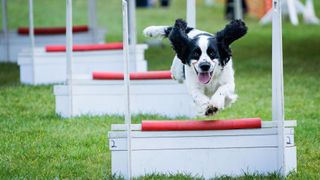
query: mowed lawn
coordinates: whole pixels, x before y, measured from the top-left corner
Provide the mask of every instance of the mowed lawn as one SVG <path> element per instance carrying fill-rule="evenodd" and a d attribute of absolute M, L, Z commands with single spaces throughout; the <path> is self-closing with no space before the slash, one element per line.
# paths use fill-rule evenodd
<path fill-rule="evenodd" d="M 116 178 L 111 175 L 111 158 L 108 146 L 107 133 L 112 123 L 123 123 L 123 117 L 119 116 L 87 117 L 80 117 L 69 119 L 63 119 L 55 114 L 55 104 L 53 92 L 53 86 L 28 86 L 19 84 L 19 67 L 15 64 L 9 64 L 1 63 L 0 68 L 0 179 L 51 179 L 55 178 L 82 179 L 111 179 Z M 298 123 L 295 133 L 295 140 L 297 147 L 298 171 L 289 175 L 287 179 L 320 179 L 320 173 L 320 91 L 320 26 L 316 26 L 301 24 L 295 28 L 284 19 L 283 31 L 285 86 L 285 117 L 289 120 L 295 119 Z M 236 83 L 236 90 L 240 99 L 230 108 L 220 113 L 211 119 L 221 119 L 251 117 L 260 117 L 266 120 L 271 120 L 271 25 L 260 27 L 256 18 L 248 17 L 246 21 L 249 27 L 248 35 L 232 45 L 233 53 Z M 151 25 L 173 24 L 175 18 L 185 18 L 185 1 L 173 0 L 171 6 L 167 8 L 137 9 L 137 26 L 138 38 L 141 43 L 146 40 L 141 33 L 144 27 Z M 119 0 L 98 0 L 98 21 L 101 26 L 108 29 L 107 41 L 121 41 L 121 5 Z M 35 6 L 35 26 L 63 26 L 65 22 L 65 0 L 34 0 Z M 212 32 L 220 30 L 228 22 L 223 19 L 223 10 L 221 4 L 214 7 L 207 7 L 203 5 L 203 1 L 197 0 L 197 27 Z M 146 53 L 146 59 L 150 70 L 164 70 L 169 69 L 174 53 L 165 39 L 162 46 L 149 48 Z M 11 29 L 28 24 L 27 1 L 11 0 L 7 2 L 10 18 L 9 25 Z M 74 24 L 86 24 L 87 18 L 85 0 L 74 0 Z M 161 175 L 155 174 L 138 179 L 201 179 L 201 177 L 193 177 L 186 175 Z M 260 174 L 242 176 L 237 179 L 270 179 L 281 178 L 276 174 L 271 174 L 264 176 Z M 165 119 L 166 117 L 155 115 L 137 115 L 133 117 L 134 124 L 144 119 Z M 319 17 L 320 7 L 320 2 L 314 0 Z M 220 179 L 232 179 L 225 176 Z"/>

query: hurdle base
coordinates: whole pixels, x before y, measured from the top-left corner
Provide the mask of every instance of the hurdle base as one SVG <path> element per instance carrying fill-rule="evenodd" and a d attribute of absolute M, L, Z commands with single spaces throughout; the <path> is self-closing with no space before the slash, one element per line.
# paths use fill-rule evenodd
<path fill-rule="evenodd" d="M 27 48 L 31 46 L 30 37 L 27 35 L 19 35 L 16 31 L 12 31 L 10 32 L 9 33 L 9 60 L 7 57 L 5 40 L 4 35 L 4 33 L 0 33 L 0 62 L 9 62 L 16 63 L 18 60 L 18 55 L 22 50 L 23 48 Z M 105 40 L 105 36 L 106 30 L 100 29 L 97 30 L 97 36 L 95 40 L 92 35 L 92 30 L 87 31 L 89 32 L 74 33 L 73 36 L 73 40 L 75 44 L 82 44 L 99 43 L 103 43 Z M 65 34 L 61 34 L 57 35 L 36 35 L 35 38 L 35 43 L 36 47 L 42 47 L 47 45 L 60 44 L 65 44 L 66 40 L 65 39 Z"/>
<path fill-rule="evenodd" d="M 195 176 L 201 176 L 207 179 L 224 175 L 233 176 L 241 176 L 247 174 L 257 174 L 278 173 L 281 168 L 278 164 L 278 142 L 277 129 L 274 127 L 269 128 L 255 129 L 229 130 L 219 131 L 173 131 L 151 132 L 131 131 L 131 144 L 132 150 L 131 154 L 132 164 L 132 175 L 136 177 L 154 173 L 171 174 L 183 173 Z M 111 151 L 112 163 L 112 173 L 121 176 L 127 177 L 127 131 L 118 131 L 113 125 L 112 130 L 108 133 L 109 139 L 109 147 Z M 286 143 L 285 154 L 286 174 L 297 169 L 296 152 L 296 147 L 294 143 L 294 129 L 286 126 L 285 131 Z"/>
<path fill-rule="evenodd" d="M 65 52 L 45 52 L 45 48 L 35 48 L 34 53 L 34 59 L 32 58 L 31 49 L 24 49 L 19 53 L 18 62 L 20 69 L 20 79 L 21 83 L 33 85 L 46 84 L 62 83 L 66 81 L 67 74 L 66 71 L 67 70 L 66 65 L 66 56 Z M 95 51 L 77 52 L 73 52 L 73 63 L 72 68 L 73 74 L 90 74 L 94 71 L 123 71 L 123 50 L 108 50 L 106 51 Z M 129 64 L 130 71 L 134 72 L 137 71 L 147 71 L 147 63 L 144 57 L 144 52 L 149 46 L 142 44 L 136 46 L 135 61 L 131 61 Z"/>
<path fill-rule="evenodd" d="M 72 94 L 68 91 L 69 86 L 65 85 L 58 85 L 54 86 L 54 92 L 56 99 L 56 113 L 66 118 L 71 117 L 85 115 L 103 115 L 107 114 L 118 115 L 123 115 L 125 111 L 124 88 L 123 80 L 93 80 L 88 77 L 81 77 L 81 80 L 73 79 Z M 157 114 L 172 117 L 182 116 L 193 117 L 195 116 L 192 100 L 186 89 L 185 84 L 180 84 L 173 80 L 134 80 L 130 82 L 131 86 L 131 110 L 132 114 L 138 114 L 142 113 L 147 114 Z M 69 100 L 71 96 L 72 101 Z"/>

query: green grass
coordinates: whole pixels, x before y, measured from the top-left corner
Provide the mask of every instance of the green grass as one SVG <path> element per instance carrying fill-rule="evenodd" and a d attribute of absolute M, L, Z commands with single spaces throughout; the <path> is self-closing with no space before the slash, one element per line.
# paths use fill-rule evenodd
<path fill-rule="evenodd" d="M 83 117 L 68 119 L 62 119 L 54 113 L 55 104 L 52 86 L 27 86 L 19 84 L 19 73 L 18 66 L 13 64 L 0 64 L 0 179 L 46 179 L 61 178 L 112 179 L 110 153 L 108 149 L 107 133 L 112 123 L 122 123 L 124 118 L 116 116 L 90 117 Z M 295 136 L 298 160 L 298 172 L 290 175 L 287 179 L 320 179 L 320 123 L 319 119 L 320 89 L 320 73 L 319 69 L 320 57 L 319 51 L 320 43 L 320 26 L 301 25 L 295 28 L 285 21 L 283 27 L 285 97 L 286 119 L 294 119 L 298 120 Z M 266 120 L 271 119 L 271 25 L 262 27 L 257 24 L 257 19 L 250 17 L 246 19 L 250 30 L 247 36 L 233 45 L 234 65 L 236 72 L 236 89 L 240 98 L 232 107 L 218 114 L 215 118 L 256 117 L 261 117 Z M 167 9 L 138 9 L 137 14 L 138 39 L 140 43 L 146 40 L 140 33 L 145 26 L 157 24 L 172 24 L 175 18 L 185 17 L 185 1 L 172 1 L 172 6 Z M 120 1 L 114 0 L 105 1 L 99 0 L 98 5 L 99 24 L 104 27 L 108 27 L 108 34 L 106 38 L 109 41 L 121 41 L 121 22 Z M 35 0 L 35 22 L 36 26 L 65 25 L 64 0 Z M 226 22 L 223 18 L 221 5 L 215 8 L 205 7 L 201 1 L 197 1 L 197 24 L 199 28 L 214 32 L 222 28 Z M 150 47 L 145 54 L 149 64 L 149 69 L 156 70 L 168 69 L 174 53 L 165 39 L 162 47 Z M 27 1 L 15 0 L 8 1 L 10 14 L 10 27 L 27 26 Z M 86 5 L 85 0 L 74 1 L 74 24 L 86 24 Z M 168 175 L 153 174 L 138 179 L 196 179 L 196 177 L 181 174 L 177 175 Z M 281 178 L 276 174 L 271 174 L 264 176 L 257 174 L 243 176 L 236 179 L 276 179 Z M 164 119 L 165 117 L 154 115 L 141 115 L 133 117 L 136 124 L 142 119 Z M 318 13 L 320 9 L 320 1 L 315 1 Z M 219 179 L 233 179 L 226 176 Z"/>

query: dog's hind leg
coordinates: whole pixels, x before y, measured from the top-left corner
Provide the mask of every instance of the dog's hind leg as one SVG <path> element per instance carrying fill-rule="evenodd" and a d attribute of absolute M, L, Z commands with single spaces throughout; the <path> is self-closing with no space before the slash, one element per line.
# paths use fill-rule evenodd
<path fill-rule="evenodd" d="M 181 61 L 176 55 L 171 66 L 171 68 L 172 78 L 176 80 L 180 83 L 182 83 L 185 79 L 185 74 L 184 65 Z"/>

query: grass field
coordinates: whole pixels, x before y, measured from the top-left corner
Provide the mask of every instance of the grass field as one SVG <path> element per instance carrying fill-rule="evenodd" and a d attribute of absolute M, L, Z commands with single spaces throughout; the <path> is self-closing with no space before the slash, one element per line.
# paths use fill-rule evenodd
<path fill-rule="evenodd" d="M 111 170 L 110 153 L 106 136 L 111 124 L 124 122 L 121 116 L 81 117 L 69 119 L 63 119 L 56 115 L 54 109 L 55 105 L 52 86 L 28 86 L 19 84 L 19 67 L 14 64 L 0 64 L 0 179 L 51 179 L 55 178 L 86 179 L 112 179 Z M 289 175 L 287 179 L 320 179 L 320 113 L 319 109 L 320 99 L 320 65 L 320 26 L 302 25 L 295 27 L 284 20 L 283 31 L 285 86 L 285 119 L 296 119 L 298 123 L 295 135 L 295 139 L 297 147 L 298 171 Z M 234 65 L 236 72 L 236 89 L 240 98 L 232 107 L 218 114 L 215 118 L 260 117 L 267 121 L 271 119 L 271 25 L 262 27 L 257 24 L 258 20 L 249 16 L 246 20 L 250 29 L 247 36 L 233 45 Z M 140 43 L 146 40 L 140 33 L 145 26 L 157 24 L 172 24 L 175 18 L 185 17 L 185 1 L 174 0 L 168 9 L 155 8 L 151 9 L 137 9 L 137 18 L 138 38 Z M 108 29 L 107 41 L 121 41 L 121 23 L 120 0 L 98 0 L 98 10 L 99 24 Z M 35 0 L 35 22 L 36 26 L 64 25 L 65 17 L 64 0 Z M 222 6 L 205 7 L 200 0 L 197 3 L 197 27 L 214 33 L 228 23 L 223 19 Z M 152 47 L 145 53 L 151 70 L 169 69 L 173 55 L 173 51 L 165 40 L 163 47 Z M 19 26 L 27 26 L 27 1 L 15 0 L 8 1 L 10 19 L 9 26 L 13 29 Z M 86 24 L 86 0 L 74 0 L 74 24 Z M 155 174 L 138 179 L 201 179 L 201 177 L 192 177 L 185 175 L 159 175 Z M 263 175 L 255 174 L 236 178 L 239 179 L 276 179 L 281 178 L 277 174 Z M 145 118 L 159 119 L 167 118 L 156 115 L 139 115 L 132 119 L 136 123 Z M 320 1 L 315 1 L 318 14 L 320 11 Z M 219 179 L 233 179 L 226 176 Z"/>

